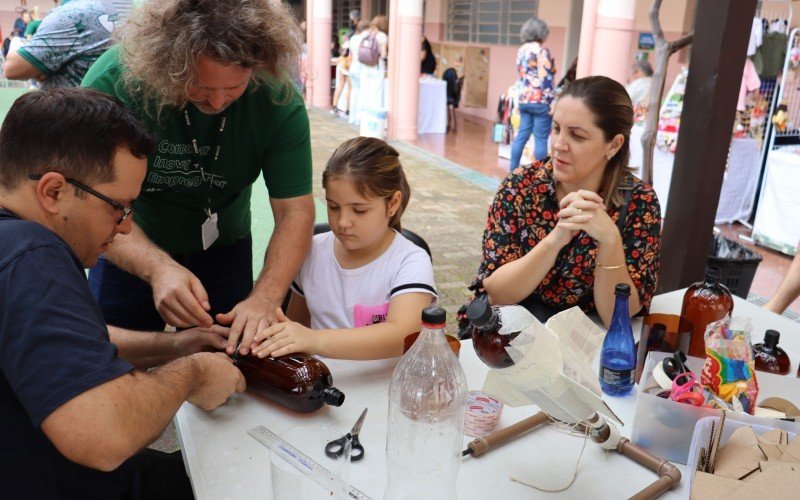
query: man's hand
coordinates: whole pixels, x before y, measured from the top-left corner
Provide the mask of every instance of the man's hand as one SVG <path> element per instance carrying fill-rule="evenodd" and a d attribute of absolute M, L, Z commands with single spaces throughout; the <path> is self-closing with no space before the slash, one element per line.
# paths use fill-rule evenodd
<path fill-rule="evenodd" d="M 275 312 L 281 305 L 279 301 L 263 299 L 256 295 L 252 295 L 238 304 L 228 313 L 215 315 L 217 322 L 224 325 L 230 325 L 230 331 L 228 336 L 227 353 L 233 354 L 238 344 L 240 354 L 248 354 L 252 345 L 253 340 L 257 332 L 264 330 L 277 320 Z"/>
<path fill-rule="evenodd" d="M 191 356 L 197 362 L 200 375 L 197 388 L 187 397 L 187 401 L 205 410 L 212 410 L 225 403 L 234 392 L 243 392 L 246 387 L 245 378 L 229 357 L 223 353 L 198 353 Z"/>
<path fill-rule="evenodd" d="M 208 313 L 210 306 L 207 293 L 199 279 L 186 268 L 175 263 L 163 267 L 154 273 L 150 283 L 153 290 L 154 302 L 157 310 L 167 324 L 181 328 L 198 326 L 211 327 L 213 323 L 213 319 Z"/>
<path fill-rule="evenodd" d="M 200 352 L 211 352 L 224 350 L 227 345 L 227 339 L 229 332 L 229 328 L 214 324 L 211 328 L 197 327 L 170 334 L 174 340 L 174 351 L 177 357 L 181 357 L 186 356 Z"/>
<path fill-rule="evenodd" d="M 277 357 L 299 352 L 313 355 L 319 353 L 319 342 L 324 334 L 312 330 L 299 323 L 291 321 L 284 314 L 279 307 L 276 312 L 278 322 L 257 334 L 254 339 L 254 343 L 262 342 L 253 349 L 253 353 L 261 358 L 268 356 Z"/>

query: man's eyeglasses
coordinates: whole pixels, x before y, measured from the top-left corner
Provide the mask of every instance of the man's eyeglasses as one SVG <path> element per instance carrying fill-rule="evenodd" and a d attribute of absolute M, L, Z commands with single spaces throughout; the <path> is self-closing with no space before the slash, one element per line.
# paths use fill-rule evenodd
<path fill-rule="evenodd" d="M 66 182 L 98 198 L 112 206 L 115 209 L 121 213 L 121 215 L 115 224 L 119 225 L 129 217 L 134 208 L 132 203 L 128 207 L 100 193 L 73 178 L 65 177 Z M 27 177 L 32 180 L 37 181 L 42 178 L 42 174 L 31 174 Z"/>

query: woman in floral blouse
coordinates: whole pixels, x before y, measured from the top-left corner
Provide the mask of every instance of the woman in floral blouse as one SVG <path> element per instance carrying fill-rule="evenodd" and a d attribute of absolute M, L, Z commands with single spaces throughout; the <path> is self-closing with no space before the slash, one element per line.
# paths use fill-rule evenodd
<path fill-rule="evenodd" d="M 502 183 L 490 208 L 484 238 L 483 259 L 471 288 L 477 291 L 485 290 L 493 304 L 522 304 L 542 318 L 576 305 L 588 312 L 595 310 L 607 326 L 613 313 L 615 284 L 625 283 L 638 292 L 630 296 L 630 314 L 648 308 L 655 289 L 659 270 L 660 208 L 653 188 L 634 177 L 628 167 L 630 134 L 633 116 L 632 104 L 623 86 L 608 77 L 594 76 L 577 80 L 567 86 L 555 107 L 553 130 L 553 159 L 519 169 L 509 174 Z"/>
<path fill-rule="evenodd" d="M 534 153 L 535 160 L 541 160 L 547 156 L 547 141 L 550 131 L 552 119 L 549 109 L 554 97 L 555 83 L 554 79 L 556 68 L 549 50 L 542 46 L 549 32 L 546 22 L 536 18 L 531 18 L 524 23 L 520 31 L 520 37 L 523 44 L 518 50 L 517 61 L 518 78 L 514 89 L 518 97 L 518 106 L 520 117 L 520 125 L 512 146 L 510 165 L 511 172 L 518 167 L 524 147 L 533 132 L 535 146 Z"/>

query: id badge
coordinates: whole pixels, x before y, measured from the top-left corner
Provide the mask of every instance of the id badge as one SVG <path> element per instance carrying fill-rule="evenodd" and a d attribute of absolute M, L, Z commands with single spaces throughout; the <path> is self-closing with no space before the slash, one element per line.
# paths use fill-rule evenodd
<path fill-rule="evenodd" d="M 219 236 L 219 232 L 217 224 L 218 216 L 216 213 L 211 213 L 202 225 L 202 235 L 203 249 L 206 250 L 214 243 Z"/>

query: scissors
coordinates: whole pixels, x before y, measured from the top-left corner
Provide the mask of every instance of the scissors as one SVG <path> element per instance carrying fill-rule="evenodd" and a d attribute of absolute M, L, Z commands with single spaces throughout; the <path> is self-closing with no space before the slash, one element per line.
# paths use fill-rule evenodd
<path fill-rule="evenodd" d="M 705 402 L 705 398 L 701 393 L 697 391 L 703 389 L 697 381 L 696 375 L 692 372 L 685 372 L 677 375 L 673 381 L 670 393 L 669 398 L 677 402 L 688 404 L 695 406 L 703 406 Z"/>
<path fill-rule="evenodd" d="M 335 459 L 339 457 L 343 454 L 347 440 L 351 442 L 351 451 L 350 460 L 354 462 L 359 461 L 364 457 L 364 449 L 359 440 L 358 435 L 366 415 L 368 408 L 365 408 L 350 432 L 338 439 L 328 442 L 325 447 L 325 454 L 329 457 Z"/>

